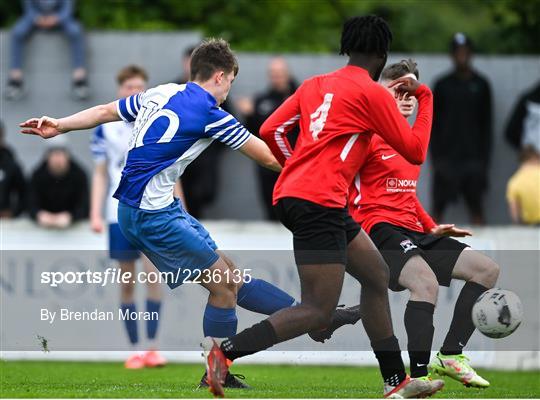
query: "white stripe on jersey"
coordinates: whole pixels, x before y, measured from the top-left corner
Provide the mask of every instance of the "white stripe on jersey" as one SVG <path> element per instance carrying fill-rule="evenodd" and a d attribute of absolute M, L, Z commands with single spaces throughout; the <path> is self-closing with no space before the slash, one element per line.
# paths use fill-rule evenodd
<path fill-rule="evenodd" d="M 285 128 L 290 125 L 293 124 L 300 119 L 300 114 L 298 114 L 293 117 L 281 125 L 276 129 L 275 136 L 275 140 L 278 145 L 278 146 L 286 158 L 292 157 L 291 156 L 291 154 L 287 147 L 283 138 Z"/>
<path fill-rule="evenodd" d="M 125 102 L 126 106 L 126 108 L 129 114 L 134 118 L 136 118 L 137 114 L 136 113 L 132 111 L 130 98 L 127 98 Z"/>
<path fill-rule="evenodd" d="M 210 129 L 221 126 L 222 125 L 234 118 L 233 116 L 229 114 L 225 117 L 213 123 L 209 124 L 205 126 L 205 133 L 209 131 Z"/>
<path fill-rule="evenodd" d="M 231 132 L 225 137 L 221 140 L 223 143 L 227 144 L 227 143 L 231 138 L 234 135 L 242 129 L 242 126 L 237 126 L 241 124 L 237 123 L 239 124 L 234 124 L 236 125 L 232 126 L 237 128 L 235 129 Z"/>
<path fill-rule="evenodd" d="M 212 138 L 217 139 L 218 139 L 228 131 L 233 128 L 237 127 L 237 126 L 241 124 L 237 123 L 227 127 L 213 135 Z M 224 140 L 220 139 L 222 142 L 226 140 L 226 139 Z"/>
<path fill-rule="evenodd" d="M 354 144 L 358 138 L 359 134 L 355 134 L 351 136 L 344 147 L 340 155 L 341 160 L 345 162 L 346 158 L 348 155 Z"/>
<path fill-rule="evenodd" d="M 245 129 L 243 130 L 245 131 L 234 140 L 230 143 L 228 144 L 231 148 L 235 150 L 242 146 L 247 140 L 251 135 L 251 133 Z"/>

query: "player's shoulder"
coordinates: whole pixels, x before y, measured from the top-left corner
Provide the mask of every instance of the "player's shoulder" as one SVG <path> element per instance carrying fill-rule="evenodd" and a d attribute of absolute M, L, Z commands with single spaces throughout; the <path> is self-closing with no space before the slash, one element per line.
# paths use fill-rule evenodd
<path fill-rule="evenodd" d="M 146 90 L 144 94 L 160 94 L 171 95 L 176 93 L 185 89 L 186 85 L 187 84 L 168 83 L 156 86 Z"/>

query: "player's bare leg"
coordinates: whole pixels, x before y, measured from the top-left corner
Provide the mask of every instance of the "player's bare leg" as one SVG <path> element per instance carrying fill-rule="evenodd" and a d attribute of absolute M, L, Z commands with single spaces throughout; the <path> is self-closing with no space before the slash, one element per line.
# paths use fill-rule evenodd
<path fill-rule="evenodd" d="M 389 271 L 383 258 L 367 234 L 362 230 L 348 245 L 348 256 L 347 271 L 362 284 L 360 300 L 362 322 L 371 342 L 372 347 L 379 362 L 381 373 L 385 382 L 384 387 L 385 397 L 399 396 L 404 397 L 423 397 L 431 395 L 441 389 L 444 384 L 442 381 L 427 381 L 411 379 L 406 375 L 397 339 L 394 335 L 388 297 Z"/>
<path fill-rule="evenodd" d="M 301 286 L 301 304 L 279 311 L 268 318 L 273 327 L 280 342 L 294 338 L 311 331 L 321 329 L 328 326 L 339 300 L 343 283 L 345 267 L 340 264 L 324 264 L 322 265 L 304 265 L 298 266 Z"/>
<path fill-rule="evenodd" d="M 467 343 L 475 328 L 470 318 L 463 318 L 463 315 L 470 315 L 474 303 L 481 294 L 494 286 L 498 278 L 500 268 L 492 259 L 477 251 L 466 249 L 460 254 L 453 271 L 452 278 L 467 281 L 456 302 L 453 318 L 447 335 L 440 351 L 430 366 L 433 371 L 439 374 L 448 376 L 462 383 L 466 386 L 485 388 L 489 386 L 489 382 L 477 374 L 475 370 L 470 366 L 468 358 L 462 354 L 462 349 Z"/>

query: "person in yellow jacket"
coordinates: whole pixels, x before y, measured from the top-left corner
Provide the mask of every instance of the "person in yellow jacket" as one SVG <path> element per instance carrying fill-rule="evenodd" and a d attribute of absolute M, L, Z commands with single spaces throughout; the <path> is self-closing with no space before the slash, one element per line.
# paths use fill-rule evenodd
<path fill-rule="evenodd" d="M 533 146 L 528 146 L 522 152 L 521 158 L 522 162 L 520 167 L 510 179 L 507 185 L 507 199 L 511 216 L 514 223 L 518 223 L 530 225 L 540 225 L 540 154 Z"/>

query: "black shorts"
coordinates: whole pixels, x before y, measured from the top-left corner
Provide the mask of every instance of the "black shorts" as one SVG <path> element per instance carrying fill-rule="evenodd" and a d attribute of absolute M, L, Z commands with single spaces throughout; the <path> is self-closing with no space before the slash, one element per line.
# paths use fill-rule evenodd
<path fill-rule="evenodd" d="M 347 244 L 354 239 L 361 229 L 360 225 L 352 219 L 348 212 L 347 208 L 330 208 L 305 200 L 297 198 L 283 198 L 278 201 L 274 208 L 279 219 L 293 234 L 293 243 L 296 261 L 297 265 L 324 264 L 332 264 L 337 263 L 346 265 L 347 259 Z"/>
<path fill-rule="evenodd" d="M 441 286 L 449 286 L 452 278 L 452 272 L 460 254 L 468 245 L 451 238 L 443 236 L 437 236 L 411 230 L 401 227 L 386 223 L 378 223 L 371 229 L 370 236 L 382 255 L 389 267 L 390 273 L 390 281 L 389 288 L 394 291 L 400 291 L 405 289 L 398 282 L 401 271 L 408 260 L 412 257 L 418 255 L 422 257 L 431 268 Z"/>

